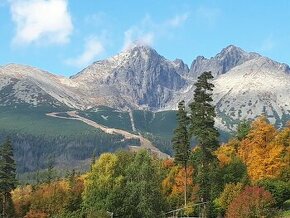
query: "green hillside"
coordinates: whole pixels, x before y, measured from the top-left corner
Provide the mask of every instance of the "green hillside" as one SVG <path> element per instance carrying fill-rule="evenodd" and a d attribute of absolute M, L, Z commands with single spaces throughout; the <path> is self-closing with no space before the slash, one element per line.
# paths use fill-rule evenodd
<path fill-rule="evenodd" d="M 38 170 L 46 168 L 49 163 L 52 159 L 56 168 L 87 168 L 93 154 L 98 155 L 104 152 L 112 152 L 122 148 L 127 149 L 129 145 L 140 145 L 139 141 L 135 140 L 124 140 L 123 136 L 107 134 L 100 130 L 92 127 L 80 121 L 56 118 L 47 116 L 46 113 L 57 110 L 54 108 L 26 108 L 28 107 L 16 108 L 0 107 L 0 143 L 8 136 L 13 140 L 18 169 L 16 170 L 21 174 L 27 172 Z M 65 112 L 59 115 L 66 116 Z M 62 111 L 60 108 L 56 111 Z"/>
<path fill-rule="evenodd" d="M 104 152 L 113 152 L 119 149 L 126 149 L 131 145 L 140 145 L 139 141 L 135 140 L 124 140 L 123 136 L 107 134 L 102 131 L 77 120 L 65 119 L 47 116 L 46 114 L 52 112 L 59 112 L 57 116 L 68 118 L 67 108 L 39 107 L 36 108 L 23 106 L 18 108 L 10 107 L 0 107 L 0 141 L 3 141 L 7 136 L 11 137 L 14 143 L 18 169 L 19 174 L 44 169 L 48 166 L 49 161 L 53 160 L 56 167 L 61 169 L 74 168 L 86 169 L 93 154 L 98 155 Z M 172 155 L 171 138 L 176 125 L 176 111 L 149 112 L 151 111 L 134 110 L 132 113 L 134 124 L 136 131 L 149 139 L 162 151 Z M 79 115 L 87 118 L 105 126 L 133 132 L 132 125 L 129 112 L 121 111 L 108 107 L 103 106 L 94 109 L 83 111 L 78 111 Z M 221 140 L 224 141 L 228 139 L 229 133 L 221 133 Z"/>

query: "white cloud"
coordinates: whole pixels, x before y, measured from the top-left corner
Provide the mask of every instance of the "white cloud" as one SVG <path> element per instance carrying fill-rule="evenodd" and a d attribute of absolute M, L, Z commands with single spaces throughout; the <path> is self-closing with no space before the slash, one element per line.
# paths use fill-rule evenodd
<path fill-rule="evenodd" d="M 67 64 L 76 67 L 81 68 L 86 66 L 92 62 L 93 62 L 95 58 L 104 52 L 104 47 L 102 43 L 98 38 L 94 37 L 91 37 L 87 39 L 85 43 L 84 50 L 81 55 L 78 56 L 74 58 L 67 59 L 65 62 Z"/>
<path fill-rule="evenodd" d="M 189 17 L 189 14 L 187 13 L 183 13 L 185 14 L 177 15 L 171 19 L 168 20 L 168 24 L 173 27 L 178 27 L 184 23 Z"/>
<path fill-rule="evenodd" d="M 126 31 L 125 30 L 124 37 L 124 43 L 122 51 L 123 50 L 129 49 L 132 47 L 136 45 L 149 45 L 149 46 L 153 45 L 155 34 L 152 32 L 145 32 L 141 29 L 136 26 L 135 26 L 133 27 L 132 27 Z"/>
<path fill-rule="evenodd" d="M 12 15 L 12 19 L 16 26 L 16 34 L 13 40 L 13 44 L 28 44 L 37 42 L 50 43 L 60 44 L 67 43 L 72 32 L 73 28 L 71 17 L 68 10 L 68 0 L 10 0 L 10 10 Z"/>
<path fill-rule="evenodd" d="M 157 38 L 166 37 L 168 37 L 168 32 L 172 33 L 174 29 L 181 26 L 189 17 L 189 13 L 185 13 L 183 14 L 177 15 L 174 17 L 159 23 L 153 21 L 149 15 L 147 15 L 136 25 L 132 26 L 124 32 L 124 41 L 122 50 L 125 50 L 130 48 L 136 45 L 147 45 L 152 46 Z"/>

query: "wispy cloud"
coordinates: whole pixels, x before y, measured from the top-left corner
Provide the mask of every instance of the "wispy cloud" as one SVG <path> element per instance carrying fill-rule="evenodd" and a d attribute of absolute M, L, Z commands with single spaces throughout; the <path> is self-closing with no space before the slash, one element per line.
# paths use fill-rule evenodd
<path fill-rule="evenodd" d="M 274 40 L 272 35 L 269 36 L 265 39 L 263 40 L 261 46 L 260 50 L 263 51 L 269 51 L 273 49 L 276 45 L 276 44 L 275 40 Z"/>
<path fill-rule="evenodd" d="M 150 15 L 146 15 L 138 24 L 134 25 L 127 29 L 124 33 L 124 41 L 123 45 L 122 50 L 125 50 L 130 48 L 136 45 L 147 45 L 152 46 L 154 43 L 156 39 L 166 36 L 169 31 L 171 31 L 171 32 L 185 23 L 189 17 L 189 13 L 182 13 L 184 14 L 179 14 L 173 17 L 158 23 L 153 21 Z"/>
<path fill-rule="evenodd" d="M 102 41 L 96 37 L 90 37 L 86 40 L 85 41 L 84 49 L 83 51 L 79 56 L 72 58 L 67 59 L 65 62 L 68 65 L 76 67 L 81 68 L 86 66 L 95 60 L 95 58 L 102 54 L 105 51 L 104 46 Z"/>
<path fill-rule="evenodd" d="M 105 14 L 107 13 L 101 12 L 95 12 L 97 13 L 90 14 L 86 16 L 84 20 L 85 24 L 89 25 L 100 26 L 101 26 L 107 23 L 109 19 L 109 17 Z"/>
<path fill-rule="evenodd" d="M 189 13 L 185 13 L 183 14 L 177 15 L 171 19 L 168 20 L 168 24 L 173 27 L 178 27 L 184 23 L 189 17 Z"/>
<path fill-rule="evenodd" d="M 61 44 L 69 42 L 70 36 L 73 30 L 73 26 L 70 14 L 68 10 L 68 0 L 10 0 L 9 3 L 13 22 L 16 24 L 16 34 L 13 40 L 13 44 L 28 44 L 37 42 Z"/>
<path fill-rule="evenodd" d="M 221 10 L 217 8 L 215 8 L 202 6 L 197 9 L 195 15 L 196 13 L 196 19 L 200 22 L 207 25 L 208 26 L 212 27 L 213 26 L 217 23 L 218 19 L 221 15 Z"/>

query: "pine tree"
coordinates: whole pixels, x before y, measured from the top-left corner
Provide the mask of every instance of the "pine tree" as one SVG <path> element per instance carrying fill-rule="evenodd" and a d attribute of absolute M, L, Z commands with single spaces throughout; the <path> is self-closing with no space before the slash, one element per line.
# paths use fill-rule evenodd
<path fill-rule="evenodd" d="M 177 128 L 175 129 L 173 138 L 172 140 L 173 148 L 175 152 L 175 161 L 178 165 L 179 164 L 183 166 L 185 170 L 185 180 L 184 185 L 185 183 L 184 192 L 184 202 L 186 207 L 187 201 L 187 167 L 189 159 L 190 153 L 190 144 L 188 130 L 189 119 L 186 112 L 185 107 L 185 102 L 181 101 L 178 105 L 177 119 L 178 125 L 177 123 Z"/>
<path fill-rule="evenodd" d="M 244 120 L 242 121 L 238 124 L 236 136 L 236 138 L 241 141 L 242 140 L 246 137 L 249 132 L 251 128 L 251 125 L 249 121 Z"/>
<path fill-rule="evenodd" d="M 211 192 L 210 173 L 213 167 L 213 163 L 212 163 L 214 159 L 213 152 L 218 146 L 218 138 L 219 134 L 217 130 L 214 126 L 214 119 L 216 115 L 214 106 L 212 104 L 212 93 L 214 86 L 209 80 L 213 79 L 211 72 L 205 72 L 199 76 L 198 80 L 195 84 L 196 88 L 194 94 L 194 100 L 189 106 L 191 110 L 190 121 L 191 119 L 190 127 L 190 131 L 191 135 L 195 137 L 201 150 L 200 164 L 199 162 L 197 167 L 197 179 L 199 184 L 201 201 L 210 203 L 211 199 L 210 194 Z M 206 212 L 205 206 L 203 212 L 203 217 L 207 217 Z"/>
<path fill-rule="evenodd" d="M 9 209 L 14 208 L 11 204 L 11 197 L 10 193 L 16 186 L 16 165 L 13 156 L 13 148 L 10 139 L 7 139 L 1 147 L 0 150 L 0 190 L 2 197 L 2 217 L 11 217 L 12 213 Z"/>

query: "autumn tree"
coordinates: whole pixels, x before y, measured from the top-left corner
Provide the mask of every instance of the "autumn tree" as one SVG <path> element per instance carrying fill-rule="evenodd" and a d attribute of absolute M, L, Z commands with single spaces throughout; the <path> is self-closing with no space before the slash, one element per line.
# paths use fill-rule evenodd
<path fill-rule="evenodd" d="M 279 132 L 275 138 L 274 142 L 276 145 L 278 144 L 284 147 L 281 155 L 282 157 L 282 162 L 284 163 L 284 167 L 280 170 L 279 180 L 280 179 L 284 181 L 290 181 L 290 122 L 288 122 L 286 126 L 281 130 Z"/>
<path fill-rule="evenodd" d="M 188 179 L 187 172 L 187 168 L 190 155 L 190 143 L 188 129 L 189 119 L 187 115 L 187 113 L 185 109 L 185 103 L 186 102 L 182 101 L 178 104 L 177 121 L 177 127 L 174 132 L 174 135 L 172 140 L 173 148 L 175 152 L 174 158 L 176 163 L 181 165 L 185 170 L 184 179 L 185 182 L 183 182 L 184 186 L 184 204 L 186 207 L 187 203 L 187 177 Z"/>
<path fill-rule="evenodd" d="M 173 165 L 169 167 L 168 166 L 165 177 L 162 182 L 162 191 L 166 199 L 170 206 L 170 208 L 179 208 L 183 205 L 184 201 L 184 190 L 185 182 L 184 177 L 185 173 L 185 169 L 183 168 L 179 165 Z M 187 174 L 188 178 L 187 181 L 187 187 L 188 191 L 187 193 L 187 197 L 189 201 L 194 202 L 196 199 L 196 190 L 197 188 L 193 182 L 193 171 L 194 171 L 193 167 L 189 165 L 187 169 Z"/>
<path fill-rule="evenodd" d="M 218 146 L 218 138 L 219 134 L 217 130 L 214 126 L 214 119 L 216 115 L 214 106 L 212 104 L 212 93 L 214 86 L 210 81 L 213 77 L 211 72 L 205 72 L 199 76 L 197 81 L 195 84 L 194 98 L 192 103 L 189 106 L 191 110 L 190 121 L 191 119 L 190 128 L 190 133 L 195 137 L 201 150 L 200 156 L 201 154 L 200 162 L 197 167 L 198 182 L 200 189 L 200 196 L 202 202 L 206 202 L 211 201 L 210 192 L 211 194 L 211 187 L 209 176 L 210 171 L 212 168 L 212 162 L 214 158 L 213 152 Z M 206 216 L 205 208 L 202 216 Z"/>
<path fill-rule="evenodd" d="M 0 190 L 2 197 L 2 216 L 3 218 L 8 217 L 12 217 L 14 212 L 13 206 L 10 193 L 16 186 L 17 181 L 16 180 L 16 166 L 13 155 L 13 147 L 11 142 L 9 138 L 2 144 L 2 145 L 0 149 Z"/>
<path fill-rule="evenodd" d="M 237 150 L 239 146 L 240 142 L 236 139 L 230 139 L 228 143 L 221 145 L 214 153 L 219 161 L 220 165 L 223 166 L 230 164 L 237 156 Z"/>
<path fill-rule="evenodd" d="M 224 189 L 220 196 L 215 201 L 216 206 L 220 211 L 220 212 L 223 216 L 226 211 L 227 211 L 228 207 L 235 198 L 242 192 L 244 187 L 242 183 L 236 183 L 238 184 L 233 183 L 229 183 L 227 184 L 226 184 Z"/>
<path fill-rule="evenodd" d="M 274 200 L 271 194 L 271 193 L 260 187 L 254 186 L 256 187 L 246 187 L 244 191 L 243 191 L 237 196 L 233 200 L 228 207 L 228 209 L 226 213 L 226 217 L 230 218 L 235 217 L 235 218 L 256 217 L 266 217 L 264 218 L 270 217 L 268 218 L 274 217 L 274 213 L 275 211 L 273 207 L 274 203 Z"/>
<path fill-rule="evenodd" d="M 86 179 L 85 177 L 84 185 L 83 202 L 83 206 L 85 210 L 89 211 L 93 208 L 100 211 L 103 210 L 111 210 L 111 204 L 108 200 L 108 196 L 115 190 L 122 186 L 124 182 L 124 177 L 121 172 L 118 172 L 118 158 L 116 154 L 104 153 L 97 159 L 95 163 L 92 167 L 92 171 L 88 173 Z"/>
<path fill-rule="evenodd" d="M 32 197 L 33 189 L 31 185 L 26 185 L 28 186 L 18 187 L 12 191 L 12 198 L 15 210 L 16 216 L 17 217 L 23 217 L 27 214 L 30 209 Z"/>
<path fill-rule="evenodd" d="M 277 131 L 274 126 L 268 123 L 265 117 L 261 117 L 253 122 L 249 133 L 246 138 L 242 141 L 238 150 L 239 156 L 246 165 L 250 177 L 253 181 L 257 181 L 262 179 L 271 178 L 275 178 L 279 176 L 285 164 L 282 157 L 284 151 L 284 147 L 279 143 L 274 142 L 277 135 Z"/>
<path fill-rule="evenodd" d="M 214 152 L 216 156 L 219 161 L 219 164 L 221 168 L 221 178 L 223 182 L 223 184 L 232 183 L 242 182 L 243 183 L 248 183 L 247 167 L 246 166 L 239 157 L 237 152 L 240 145 L 240 141 L 237 139 L 231 139 L 228 143 L 224 144 L 221 146 Z"/>

